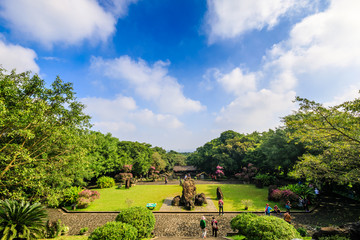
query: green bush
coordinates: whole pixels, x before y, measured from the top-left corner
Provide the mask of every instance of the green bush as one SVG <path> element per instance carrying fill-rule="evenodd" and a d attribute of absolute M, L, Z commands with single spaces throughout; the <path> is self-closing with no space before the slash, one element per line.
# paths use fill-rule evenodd
<path fill-rule="evenodd" d="M 83 227 L 85 228 L 81 228 L 79 233 L 80 235 L 84 235 L 88 230 L 88 227 Z"/>
<path fill-rule="evenodd" d="M 62 200 L 63 196 L 61 193 L 54 192 L 52 193 L 48 193 L 46 197 L 45 204 L 50 208 L 55 208 L 59 207 L 61 203 L 61 198 Z"/>
<path fill-rule="evenodd" d="M 246 228 L 246 233 L 244 234 L 248 239 L 257 240 L 272 240 L 274 239 L 289 240 L 300 237 L 300 235 L 293 226 L 289 224 L 282 219 L 276 217 L 268 216 L 259 216 L 251 219 Z"/>
<path fill-rule="evenodd" d="M 44 208 L 38 203 L 32 204 L 23 201 L 19 202 L 14 200 L 5 200 L 0 203 L 0 235 L 1 239 L 11 240 L 16 238 L 37 239 L 42 237 L 45 229 L 45 224 L 46 212 Z"/>
<path fill-rule="evenodd" d="M 91 240 L 120 240 L 118 239 L 125 240 L 135 240 L 137 239 L 137 235 L 138 233 L 136 228 L 129 224 L 121 222 L 109 222 L 104 225 L 95 229 L 91 234 L 88 239 Z"/>
<path fill-rule="evenodd" d="M 307 230 L 304 228 L 300 227 L 298 228 L 297 229 L 297 230 L 301 236 L 302 237 L 306 237 L 307 235 Z"/>
<path fill-rule="evenodd" d="M 308 198 L 312 199 L 316 196 L 315 195 L 314 189 L 305 184 L 291 184 L 284 186 L 279 189 L 282 190 L 289 190 L 293 192 L 299 196 L 303 198 Z"/>
<path fill-rule="evenodd" d="M 67 188 L 64 190 L 63 195 L 63 203 L 61 203 L 65 206 L 69 206 L 73 204 L 76 204 L 78 200 L 79 196 L 79 194 L 82 190 L 82 188 L 81 187 L 77 187 L 73 186 L 74 187 Z"/>
<path fill-rule="evenodd" d="M 245 213 L 237 215 L 235 218 L 232 219 L 230 223 L 233 230 L 238 230 L 239 234 L 245 235 L 247 226 L 250 221 L 251 220 L 258 217 L 258 216 L 252 213 Z"/>
<path fill-rule="evenodd" d="M 254 179 L 259 182 L 264 186 L 268 186 L 274 184 L 276 180 L 276 177 L 270 175 L 264 174 L 257 174 Z"/>
<path fill-rule="evenodd" d="M 119 213 L 117 217 L 116 216 L 116 221 L 122 222 L 130 224 L 136 228 L 137 228 L 138 232 L 138 238 L 146 238 L 150 237 L 151 233 L 154 229 L 155 225 L 155 218 L 152 212 L 146 208 L 137 206 L 138 207 L 133 207 L 126 209 Z"/>
<path fill-rule="evenodd" d="M 114 186 L 115 186 L 115 180 L 113 178 L 105 176 L 100 177 L 97 181 L 97 183 L 98 187 L 103 188 L 110 188 Z"/>

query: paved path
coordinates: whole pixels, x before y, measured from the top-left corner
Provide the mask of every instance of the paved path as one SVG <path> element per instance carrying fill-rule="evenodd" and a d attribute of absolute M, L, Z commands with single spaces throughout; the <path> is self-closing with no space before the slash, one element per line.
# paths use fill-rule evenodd
<path fill-rule="evenodd" d="M 183 210 L 180 206 L 172 206 L 171 204 L 173 197 L 169 197 L 165 199 L 159 211 L 174 212 L 184 212 L 187 210 Z M 212 199 L 208 197 L 206 198 L 207 202 L 207 205 L 205 206 L 195 206 L 194 212 L 216 212 L 218 211 Z"/>

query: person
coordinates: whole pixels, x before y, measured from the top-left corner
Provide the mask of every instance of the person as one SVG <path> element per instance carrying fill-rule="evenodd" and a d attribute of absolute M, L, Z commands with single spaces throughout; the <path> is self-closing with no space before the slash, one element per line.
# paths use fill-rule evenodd
<path fill-rule="evenodd" d="M 285 206 L 286 210 L 286 211 L 290 213 L 291 206 L 290 201 L 287 201 Z"/>
<path fill-rule="evenodd" d="M 273 212 L 277 214 L 281 214 L 281 212 L 277 205 L 275 205 L 274 208 Z"/>
<path fill-rule="evenodd" d="M 217 237 L 218 226 L 218 222 L 216 221 L 215 217 L 212 217 L 211 225 L 212 227 L 212 236 Z"/>
<path fill-rule="evenodd" d="M 307 212 L 309 212 L 308 203 L 309 205 L 309 200 L 305 197 L 303 200 L 304 211 L 305 210 Z"/>
<path fill-rule="evenodd" d="M 265 209 L 265 215 L 266 215 L 270 216 L 270 212 L 272 209 L 267 202 Z"/>
<path fill-rule="evenodd" d="M 304 207 L 304 201 L 300 196 L 299 198 L 298 207 L 300 208 Z"/>
<path fill-rule="evenodd" d="M 185 174 L 184 179 L 185 181 L 187 178 L 187 174 Z"/>
<path fill-rule="evenodd" d="M 168 182 L 168 180 L 166 176 L 165 177 L 165 184 L 169 183 Z"/>
<path fill-rule="evenodd" d="M 290 215 L 290 211 L 286 211 L 286 213 L 284 215 L 284 220 L 290 224 L 291 224 L 291 220 L 294 218 Z"/>
<path fill-rule="evenodd" d="M 201 220 L 200 221 L 200 227 L 202 231 L 202 238 L 206 238 L 206 225 L 205 216 L 202 216 Z"/>
<path fill-rule="evenodd" d="M 218 203 L 219 209 L 219 217 L 221 214 L 224 215 L 224 211 L 223 207 L 224 203 L 223 199 L 221 198 Z"/>
<path fill-rule="evenodd" d="M 315 197 L 318 201 L 319 192 L 320 193 L 317 187 L 316 186 L 314 190 L 315 196 Z"/>

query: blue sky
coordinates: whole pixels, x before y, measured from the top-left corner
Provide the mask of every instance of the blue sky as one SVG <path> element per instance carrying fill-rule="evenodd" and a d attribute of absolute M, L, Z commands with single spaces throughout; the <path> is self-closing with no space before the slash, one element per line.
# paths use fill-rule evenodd
<path fill-rule="evenodd" d="M 73 83 L 78 99 L 87 106 L 85 110 L 92 117 L 93 129 L 105 133 L 109 132 L 121 140 L 145 142 L 170 150 L 191 151 L 229 129 L 242 133 L 272 129 L 281 125 L 280 119 L 297 108 L 293 101 L 296 95 L 331 105 L 357 97 L 360 86 L 360 1 L 354 0 L 144 0 L 0 0 L 0 65 L 9 70 L 16 68 L 18 72 L 29 70 L 38 74 L 50 84 L 58 74 L 64 81 Z"/>

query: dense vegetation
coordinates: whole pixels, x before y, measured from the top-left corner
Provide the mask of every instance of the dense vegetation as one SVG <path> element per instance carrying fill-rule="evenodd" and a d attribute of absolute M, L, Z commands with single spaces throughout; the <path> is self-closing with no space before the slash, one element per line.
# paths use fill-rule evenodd
<path fill-rule="evenodd" d="M 334 186 L 340 184 L 349 190 L 358 189 L 360 184 L 360 151 L 359 124 L 360 98 L 331 107 L 325 107 L 320 104 L 301 98 L 296 99 L 300 106 L 297 112 L 283 118 L 284 126 L 261 133 L 242 134 L 231 130 L 223 132 L 220 136 L 199 147 L 194 153 L 184 154 L 166 150 L 160 147 L 154 147 L 147 143 L 123 141 L 108 134 L 91 131 L 90 117 L 83 113 L 84 105 L 77 100 L 71 83 L 65 83 L 59 77 L 48 87 L 40 77 L 27 72 L 18 74 L 0 69 L 0 199 L 23 199 L 44 201 L 53 207 L 62 204 L 75 204 L 78 200 L 78 195 L 86 185 L 97 183 L 112 186 L 109 179 L 104 182 L 104 177 L 131 176 L 138 178 L 158 176 L 169 172 L 177 165 L 194 165 L 207 174 L 220 177 L 237 177 L 245 181 L 253 180 L 260 185 L 268 185 L 277 179 L 287 179 L 294 178 L 312 182 L 319 186 Z M 83 204 L 91 201 L 89 197 Z"/>

